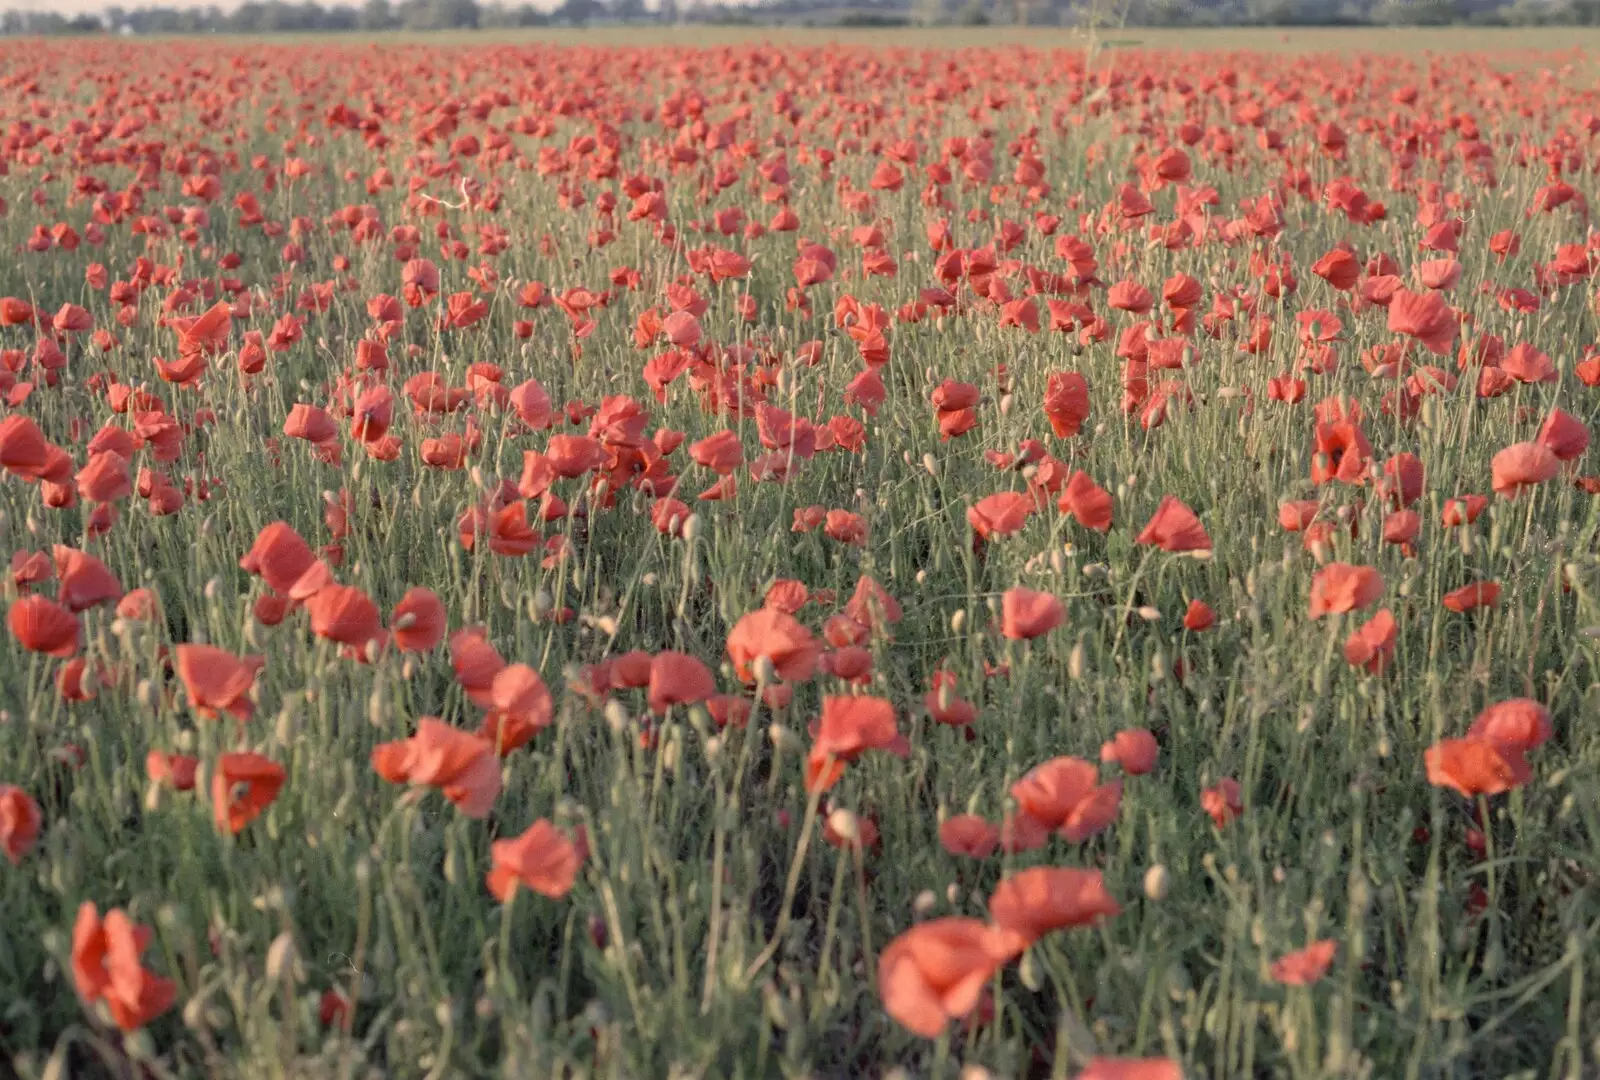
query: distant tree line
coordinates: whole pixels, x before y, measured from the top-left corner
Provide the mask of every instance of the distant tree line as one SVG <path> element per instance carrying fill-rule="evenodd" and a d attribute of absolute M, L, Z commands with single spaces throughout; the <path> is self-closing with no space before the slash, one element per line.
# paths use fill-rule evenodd
<path fill-rule="evenodd" d="M 563 0 L 553 9 L 505 0 L 369 0 L 359 6 L 278 0 L 250 0 L 236 8 L 109 7 L 101 15 L 0 11 L 0 35 L 96 35 L 226 34 L 421 31 L 587 25 L 598 22 L 694 22 L 880 26 L 906 24 L 956 24 L 1019 23 L 1072 25 L 1082 20 L 1082 0 L 753 0 L 743 5 L 714 0 L 660 0 L 649 10 L 643 0 Z M 1444 25 L 1458 23 L 1489 25 L 1600 25 L 1600 0 L 1121 0 L 1116 14 L 1126 26 Z"/>
<path fill-rule="evenodd" d="M 251 0 L 235 8 L 109 7 L 100 15 L 85 14 L 69 17 L 54 12 L 6 11 L 0 14 L 0 35 L 79 35 L 102 34 L 146 35 L 224 33 L 231 34 L 420 31 L 530 27 L 548 25 L 582 25 L 598 19 L 624 20 L 648 17 L 642 0 L 566 0 L 553 10 L 495 0 L 484 3 L 473 0 L 368 0 L 359 6 L 278 0 Z"/>

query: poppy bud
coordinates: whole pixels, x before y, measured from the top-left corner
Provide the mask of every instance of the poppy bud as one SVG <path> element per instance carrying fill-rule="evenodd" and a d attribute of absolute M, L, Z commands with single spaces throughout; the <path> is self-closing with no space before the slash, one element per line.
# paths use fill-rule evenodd
<path fill-rule="evenodd" d="M 859 835 L 859 823 L 855 815 L 849 810 L 841 808 L 830 812 L 828 819 L 828 825 L 831 830 L 847 843 L 853 843 Z"/>
<path fill-rule="evenodd" d="M 1149 899 L 1159 902 L 1167 896 L 1170 890 L 1170 875 L 1166 867 L 1161 864 L 1156 864 L 1148 868 L 1144 876 L 1143 883 L 1144 892 Z"/>
<path fill-rule="evenodd" d="M 1035 950 L 1027 950 L 1023 955 L 1018 966 L 1018 975 L 1024 986 L 1031 991 L 1036 992 L 1042 988 L 1043 983 Z"/>
<path fill-rule="evenodd" d="M 266 978 L 272 982 L 298 982 L 305 975 L 299 963 L 296 947 L 292 934 L 285 930 L 275 938 L 269 947 L 266 960 Z"/>
<path fill-rule="evenodd" d="M 769 686 L 777 682 L 777 675 L 774 663 L 770 656 L 763 654 L 757 658 L 752 668 L 758 683 L 764 686 Z"/>
<path fill-rule="evenodd" d="M 631 719 L 625 706 L 615 699 L 610 699 L 605 704 L 603 714 L 606 721 L 613 733 L 620 734 L 629 726 Z"/>
<path fill-rule="evenodd" d="M 197 995 L 189 1000 L 185 1005 L 181 1014 L 184 1025 L 192 1031 L 201 1032 L 208 1030 L 209 1022 L 205 998 Z"/>
<path fill-rule="evenodd" d="M 274 737 L 279 746 L 287 748 L 293 744 L 297 731 L 297 717 L 292 698 L 286 698 L 279 712 L 275 726 Z"/>

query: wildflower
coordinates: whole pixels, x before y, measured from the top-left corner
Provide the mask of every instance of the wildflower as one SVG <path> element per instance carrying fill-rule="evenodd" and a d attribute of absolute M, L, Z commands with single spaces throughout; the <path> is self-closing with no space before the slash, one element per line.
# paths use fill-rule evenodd
<path fill-rule="evenodd" d="M 1013 934 L 1022 942 L 1031 944 L 1052 930 L 1090 925 L 1119 913 L 1121 906 L 1106 892 L 1100 871 L 1069 868 L 1036 867 L 1015 873 L 1001 881 L 989 899 L 989 913 L 996 925 Z"/>
<path fill-rule="evenodd" d="M 1193 511 L 1175 497 L 1168 495 L 1163 498 L 1156 512 L 1136 538 L 1136 543 L 1155 545 L 1168 552 L 1210 551 L 1212 547 L 1212 541 Z"/>
<path fill-rule="evenodd" d="M 550 899 L 562 899 L 574 885 L 583 857 L 576 845 L 546 819 L 539 819 L 518 837 L 493 841 L 491 845 L 492 868 L 486 875 L 487 889 L 501 903 L 508 902 L 518 887 L 525 887 Z"/>
<path fill-rule="evenodd" d="M 437 787 L 468 817 L 481 818 L 487 815 L 501 792 L 501 775 L 493 744 L 488 739 L 452 727 L 436 718 L 424 717 L 419 722 L 416 734 L 408 739 L 380 744 L 373 751 L 371 763 L 380 776 L 391 782 Z"/>
<path fill-rule="evenodd" d="M 212 772 L 210 793 L 214 817 L 219 828 L 237 834 L 274 802 L 286 779 L 286 773 L 283 767 L 258 754 L 246 752 L 221 754 Z"/>
<path fill-rule="evenodd" d="M 1316 982 L 1324 976 L 1331 965 L 1337 950 L 1337 942 L 1325 939 L 1313 943 L 1300 950 L 1284 955 L 1272 963 L 1270 971 L 1272 980 L 1283 985 L 1296 986 L 1306 986 Z"/>
<path fill-rule="evenodd" d="M 242 721 L 250 719 L 255 707 L 249 696 L 256 675 L 263 666 L 264 658 L 254 656 L 241 658 L 214 646 L 183 643 L 175 648 L 177 673 L 196 713 L 205 718 L 215 719 L 224 711 Z"/>
<path fill-rule="evenodd" d="M 1014 586 L 1002 595 L 1002 632 L 1005 637 L 1016 640 L 1030 639 L 1040 636 L 1061 625 L 1065 618 L 1065 610 L 1060 600 L 1049 594 Z"/>
<path fill-rule="evenodd" d="M 19 865 L 23 857 L 31 851 L 39 836 L 42 820 L 40 809 L 35 801 L 22 789 L 12 785 L 0 785 L 0 847 L 13 866 Z"/>
<path fill-rule="evenodd" d="M 1012 936 L 974 918 L 952 917 L 927 921 L 894 938 L 884 949 L 878 961 L 878 985 L 887 1013 L 903 1026 L 922 1037 L 937 1038 L 952 1019 L 961 1019 L 972 1013 L 993 973 L 1016 953 Z"/>
<path fill-rule="evenodd" d="M 73 932 L 71 967 L 75 988 L 86 1005 L 104 1001 L 116 1025 L 125 1032 L 136 1031 L 169 1009 L 176 998 L 176 985 L 172 980 L 156 976 L 142 966 L 140 958 L 153 939 L 149 929 L 132 922 L 121 909 L 110 909 L 102 920 L 94 903 L 86 901 L 80 907 Z"/>

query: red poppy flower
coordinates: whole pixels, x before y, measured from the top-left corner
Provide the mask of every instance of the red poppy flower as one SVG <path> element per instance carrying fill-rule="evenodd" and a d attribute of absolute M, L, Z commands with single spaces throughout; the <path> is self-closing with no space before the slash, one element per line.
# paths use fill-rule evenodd
<path fill-rule="evenodd" d="M 983 818 L 975 815 L 958 815 L 945 820 L 939 827 L 940 844 L 949 854 L 977 859 L 987 859 L 999 844 L 999 829 Z"/>
<path fill-rule="evenodd" d="M 128 471 L 128 461 L 121 455 L 113 451 L 106 451 L 92 456 L 89 461 L 76 475 L 75 481 L 78 494 L 87 501 L 93 503 L 109 503 L 126 498 L 133 490 Z"/>
<path fill-rule="evenodd" d="M 1017 952 L 1015 937 L 976 919 L 950 916 L 919 924 L 889 942 L 879 958 L 877 984 L 887 1013 L 908 1030 L 927 1038 L 938 1038 L 951 1020 L 964 1018 L 976 1008 L 983 991 L 993 974 Z"/>
<path fill-rule="evenodd" d="M 22 597 L 13 602 L 8 612 L 8 625 L 13 636 L 25 649 L 58 657 L 70 657 L 78 651 L 81 627 L 78 618 L 64 607 L 42 596 L 34 595 Z"/>
<path fill-rule="evenodd" d="M 844 615 L 859 626 L 885 634 L 888 628 L 902 619 L 903 613 L 901 604 L 869 575 L 863 575 L 858 578 L 855 590 L 843 610 Z M 847 644 L 858 644 L 856 640 Z"/>
<path fill-rule="evenodd" d="M 492 706 L 492 688 L 495 677 L 505 666 L 505 662 L 487 639 L 485 632 L 479 628 L 464 628 L 453 633 L 450 638 L 450 650 L 452 666 L 458 681 L 473 703 L 486 708 Z"/>
<path fill-rule="evenodd" d="M 121 598 L 123 593 L 120 583 L 108 567 L 98 559 L 81 551 L 58 544 L 53 547 L 56 574 L 60 582 L 59 601 L 70 611 L 77 613 L 100 604 L 113 602 Z"/>
<path fill-rule="evenodd" d="M 1447 500 L 1441 513 L 1441 522 L 1446 527 L 1457 527 L 1474 522 L 1488 505 L 1488 498 L 1477 495 L 1468 495 L 1463 497 Z"/>
<path fill-rule="evenodd" d="M 1117 733 L 1112 740 L 1102 745 L 1100 755 L 1102 763 L 1117 762 L 1129 775 L 1142 775 L 1153 771 L 1158 760 L 1159 747 L 1155 738 L 1149 731 L 1141 729 L 1127 729 Z"/>
<path fill-rule="evenodd" d="M 1386 608 L 1378 611 L 1372 618 L 1363 624 L 1348 637 L 1344 646 L 1344 654 L 1348 663 L 1374 673 L 1381 673 L 1393 658 L 1397 635 L 1397 624 L 1391 612 Z"/>
<path fill-rule="evenodd" d="M 1076 1080 L 1184 1080 L 1181 1065 L 1176 1061 L 1166 1057 L 1129 1058 L 1091 1057 L 1085 1064 L 1085 1069 L 1077 1074 Z"/>
<path fill-rule="evenodd" d="M 1195 514 L 1183 502 L 1168 494 L 1162 500 L 1156 512 L 1136 538 L 1136 543 L 1155 545 L 1168 552 L 1210 551 L 1212 547 L 1211 539 Z"/>
<path fill-rule="evenodd" d="M 1113 504 L 1111 494 L 1099 486 L 1083 470 L 1075 470 L 1068 479 L 1057 502 L 1058 509 L 1065 513 L 1069 513 L 1085 528 L 1102 532 L 1108 531 L 1112 521 Z"/>
<path fill-rule="evenodd" d="M 1115 820 L 1120 804 L 1122 786 L 1120 780 L 1100 785 L 1096 767 L 1087 761 L 1070 755 L 1052 759 L 1034 767 L 1012 786 L 1010 793 L 1025 814 L 1049 829 L 1059 829 L 1068 842 L 1079 843 L 1101 832 Z"/>
<path fill-rule="evenodd" d="M 1551 411 L 1541 426 L 1536 442 L 1546 447 L 1561 461 L 1572 461 L 1583 455 L 1589 445 L 1590 434 L 1586 426 L 1569 414 L 1558 408 Z"/>
<path fill-rule="evenodd" d="M 373 749 L 372 762 L 375 771 L 387 781 L 436 787 L 468 817 L 479 818 L 486 817 L 501 792 L 501 774 L 499 761 L 490 740 L 453 727 L 433 717 L 424 717 L 419 722 L 416 734 L 408 739 L 381 744 Z"/>
<path fill-rule="evenodd" d="M 1000 492 L 984 498 L 967 509 L 967 520 L 978 536 L 985 540 L 1012 535 L 1022 528 L 1035 504 L 1027 495 L 1015 492 Z"/>
<path fill-rule="evenodd" d="M 990 898 L 988 906 L 990 915 L 996 925 L 1016 936 L 1019 941 L 1031 944 L 1053 930 L 1090 925 L 1118 914 L 1121 908 L 1105 889 L 1101 871 L 1070 868 L 1035 867 L 1015 873 L 1001 881 Z"/>
<path fill-rule="evenodd" d="M 146 587 L 128 591 L 118 603 L 115 610 L 118 617 L 132 621 L 145 622 L 151 620 L 155 615 L 157 602 L 155 593 Z"/>
<path fill-rule="evenodd" d="M 820 650 L 809 631 L 791 616 L 770 607 L 743 616 L 729 632 L 726 649 L 740 679 L 748 683 L 756 682 L 754 666 L 759 659 L 766 658 L 770 661 L 777 675 L 787 681 L 805 681 L 815 673 Z"/>
<path fill-rule="evenodd" d="M 1217 827 L 1221 828 L 1236 818 L 1243 812 L 1242 793 L 1240 785 L 1230 777 L 1226 777 L 1210 788 L 1205 789 L 1201 795 L 1201 807 L 1212 817 Z"/>
<path fill-rule="evenodd" d="M 923 702 L 931 718 L 937 723 L 954 727 L 968 727 L 976 720 L 977 711 L 973 704 L 960 698 L 956 692 L 956 680 L 954 675 L 946 671 L 936 671 L 933 676 L 933 688 L 924 695 Z"/>
<path fill-rule="evenodd" d="M 20 788 L 12 785 L 0 785 L 0 848 L 14 866 L 19 865 L 23 857 L 31 851 L 40 833 L 42 818 L 39 807 L 29 795 Z"/>
<path fill-rule="evenodd" d="M 1492 488 L 1504 497 L 1514 498 L 1526 490 L 1554 477 L 1560 469 L 1560 459 L 1550 447 L 1538 442 L 1525 442 L 1512 445 L 1498 452 L 1492 460 Z"/>
<path fill-rule="evenodd" d="M 1077 435 L 1090 410 L 1089 389 L 1086 379 L 1078 372 L 1050 372 L 1047 377 L 1043 409 L 1056 437 L 1067 438 Z"/>
<path fill-rule="evenodd" d="M 715 681 L 709 669 L 697 659 L 684 653 L 665 651 L 658 654 L 650 661 L 647 697 L 651 712 L 662 715 L 674 704 L 689 704 L 702 701 L 716 693 Z"/>
<path fill-rule="evenodd" d="M 1183 624 L 1186 629 L 1192 632 L 1200 632 L 1212 628 L 1216 622 L 1216 616 L 1211 607 L 1202 601 L 1197 599 L 1191 601 L 1183 619 Z"/>
<path fill-rule="evenodd" d="M 352 586 L 330 584 L 320 589 L 306 601 L 306 609 L 310 613 L 312 632 L 318 636 L 342 644 L 360 648 L 379 636 L 382 629 L 379 611 L 375 603 L 361 590 Z"/>
<path fill-rule="evenodd" d="M 103 1001 L 117 1026 L 125 1032 L 136 1031 L 168 1010 L 176 998 L 176 983 L 153 974 L 143 967 L 140 958 L 153 939 L 149 928 L 133 923 L 119 908 L 108 911 L 103 921 L 93 903 L 85 901 L 80 907 L 72 935 L 71 965 L 75 988 L 86 1006 Z"/>
<path fill-rule="evenodd" d="M 1065 621 L 1065 609 L 1060 600 L 1052 595 L 1014 586 L 1002 595 L 1002 635 L 1013 640 L 1023 640 L 1038 637 L 1060 626 Z"/>
<path fill-rule="evenodd" d="M 210 794 L 213 812 L 218 828 L 237 834 L 275 801 L 287 775 L 283 767 L 258 754 L 245 752 L 221 754 L 212 770 Z"/>
<path fill-rule="evenodd" d="M 808 791 L 825 790 L 837 782 L 846 765 L 868 750 L 885 750 L 902 757 L 909 753 L 909 743 L 898 730 L 894 709 L 891 703 L 881 698 L 866 696 L 825 696 L 820 717 L 806 764 L 806 786 Z"/>
<path fill-rule="evenodd" d="M 1337 942 L 1325 939 L 1313 943 L 1300 950 L 1285 955 L 1274 961 L 1270 970 L 1272 980 L 1283 985 L 1296 986 L 1306 986 L 1315 983 L 1325 975 L 1332 963 L 1337 951 Z"/>
<path fill-rule="evenodd" d="M 1462 613 L 1481 607 L 1494 606 L 1497 602 L 1501 589 L 1498 583 L 1490 581 L 1470 584 L 1449 592 L 1442 597 L 1441 602 L 1445 608 L 1453 612 Z"/>
<path fill-rule="evenodd" d="M 239 657 L 210 645 L 180 644 L 175 648 L 177 673 L 196 712 L 202 717 L 217 718 L 220 713 L 227 712 L 241 720 L 248 720 L 253 713 L 254 706 L 249 696 L 257 672 L 262 668 L 263 660 L 259 657 Z"/>
<path fill-rule="evenodd" d="M 539 732 L 550 726 L 554 718 L 553 700 L 539 673 L 527 665 L 518 663 L 505 666 L 495 674 L 490 690 L 490 708 L 479 731 L 480 735 L 494 745 L 497 753 L 503 756 L 524 745 Z"/>
<path fill-rule="evenodd" d="M 316 560 L 309 546 L 287 522 L 277 521 L 263 528 L 250 549 L 240 561 L 240 567 L 249 573 L 259 575 L 274 592 L 288 593 Z"/>
<path fill-rule="evenodd" d="M 179 791 L 188 791 L 194 789 L 199 765 L 198 759 L 187 755 L 167 753 L 152 749 L 147 753 L 145 762 L 147 778 L 153 783 L 167 785 Z"/>
<path fill-rule="evenodd" d="M 1469 737 L 1445 740 L 1430 747 L 1423 755 L 1429 784 L 1451 788 L 1468 798 L 1503 793 L 1518 785 L 1526 779 L 1493 743 L 1485 739 Z"/>
<path fill-rule="evenodd" d="M 1525 760 L 1525 754 L 1552 738 L 1553 728 L 1549 712 L 1540 703 L 1527 699 L 1513 699 L 1488 706 L 1475 720 L 1466 737 L 1486 742 L 1495 748 L 1510 767 L 1518 783 L 1523 782 L 1532 774 Z"/>
<path fill-rule="evenodd" d="M 1367 607 L 1382 595 L 1384 584 L 1382 576 L 1374 568 L 1334 562 L 1320 569 L 1313 577 L 1310 596 L 1309 617 L 1314 619 L 1330 613 L 1343 613 Z"/>
<path fill-rule="evenodd" d="M 495 840 L 491 845 L 492 868 L 486 875 L 487 889 L 501 903 L 507 902 L 518 887 L 522 886 L 551 899 L 562 899 L 574 886 L 583 858 L 575 844 L 546 819 L 539 819 L 517 838 Z"/>
<path fill-rule="evenodd" d="M 1450 353 L 1458 330 L 1458 321 L 1456 315 L 1438 292 L 1413 293 L 1403 287 L 1395 291 L 1388 304 L 1388 330 L 1405 334 L 1418 340 L 1433 353 L 1443 355 Z"/>
<path fill-rule="evenodd" d="M 391 614 L 389 623 L 392 639 L 399 650 L 409 652 L 428 652 L 437 646 L 446 633 L 448 620 L 443 604 L 431 590 L 414 586 L 406 592 Z"/>

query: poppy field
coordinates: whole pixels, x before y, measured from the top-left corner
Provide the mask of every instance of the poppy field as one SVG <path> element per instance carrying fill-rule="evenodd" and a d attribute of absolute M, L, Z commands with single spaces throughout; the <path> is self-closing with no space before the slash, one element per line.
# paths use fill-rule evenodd
<path fill-rule="evenodd" d="M 1588 443 L 1600 409 L 1600 238 L 1591 228 L 1600 96 L 1587 54 L 1513 50 L 1401 55 L 741 43 L 659 46 L 215 42 L 6 42 L 0 84 L 0 532 L 6 624 L 0 643 L 0 1065 L 23 1077 L 715 1077 L 1442 1078 L 1595 1076 L 1600 1057 L 1600 472 Z"/>

